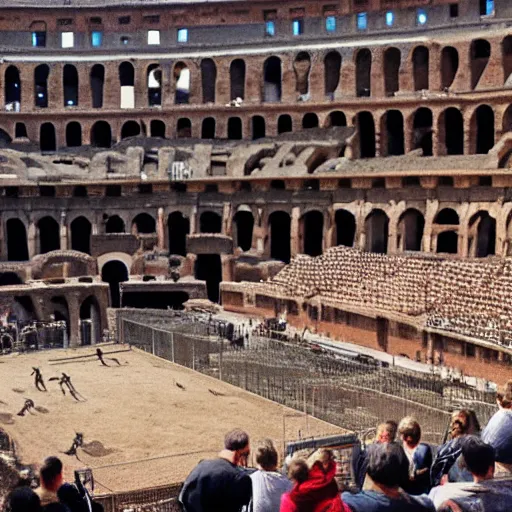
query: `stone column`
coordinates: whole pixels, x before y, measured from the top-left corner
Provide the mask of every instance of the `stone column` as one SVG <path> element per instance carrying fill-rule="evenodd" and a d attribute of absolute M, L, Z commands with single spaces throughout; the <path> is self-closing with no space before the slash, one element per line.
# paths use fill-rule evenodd
<path fill-rule="evenodd" d="M 37 245 L 39 245 L 37 242 L 37 231 L 35 223 L 32 218 L 30 219 L 27 233 L 27 241 L 28 245 L 29 259 L 32 259 L 37 253 Z"/>
<path fill-rule="evenodd" d="M 66 213 L 65 211 L 61 211 L 60 218 L 60 246 L 61 250 L 67 250 L 68 248 L 67 223 L 66 225 Z"/>
<path fill-rule="evenodd" d="M 282 87 L 281 102 L 295 104 L 297 101 L 298 94 L 296 91 L 296 79 L 295 72 L 293 66 L 293 57 L 290 55 L 284 55 L 281 62 L 282 82 Z"/>
<path fill-rule="evenodd" d="M 189 232 L 190 234 L 194 234 L 196 233 L 197 215 L 197 206 L 194 206 L 190 214 L 190 228 Z"/>
<path fill-rule="evenodd" d="M 225 58 L 221 58 L 223 59 L 218 59 L 216 63 L 217 67 L 217 76 L 215 90 L 215 103 L 219 105 L 223 105 L 227 104 L 230 100 L 231 91 L 230 72 L 230 65 L 231 59 Z"/>
<path fill-rule="evenodd" d="M 292 208 L 291 218 L 290 239 L 291 248 L 290 246 L 291 252 L 291 258 L 295 257 L 300 252 L 299 243 L 299 229 L 300 211 L 300 207 L 296 206 Z"/>
<path fill-rule="evenodd" d="M 164 212 L 163 208 L 159 207 L 157 213 L 157 245 L 158 249 L 163 250 L 165 246 L 165 241 Z"/>
<path fill-rule="evenodd" d="M 48 79 L 48 109 L 54 110 L 63 110 L 64 106 L 63 76 L 63 68 L 62 64 L 51 64 Z"/>
<path fill-rule="evenodd" d="M 77 297 L 75 293 L 71 293 L 65 297 L 68 303 L 69 319 L 69 343 L 70 347 L 75 347 L 80 345 L 80 305 Z"/>

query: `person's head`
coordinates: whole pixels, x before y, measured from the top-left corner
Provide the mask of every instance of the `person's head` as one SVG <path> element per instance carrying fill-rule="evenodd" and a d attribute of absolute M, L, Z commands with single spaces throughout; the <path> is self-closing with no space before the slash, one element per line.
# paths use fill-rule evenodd
<path fill-rule="evenodd" d="M 334 455 L 332 450 L 325 448 L 320 448 L 313 453 L 307 460 L 308 467 L 312 468 L 315 463 L 319 463 L 325 472 L 326 472 L 334 461 Z"/>
<path fill-rule="evenodd" d="M 478 479 L 488 479 L 494 477 L 495 459 L 495 452 L 492 446 L 484 442 L 479 438 L 475 436 L 468 436 L 463 439 L 461 449 L 465 465 L 472 475 Z"/>
<path fill-rule="evenodd" d="M 48 490 L 52 490 L 56 491 L 62 484 L 63 480 L 62 474 L 63 466 L 61 461 L 56 457 L 52 456 L 45 459 L 43 465 L 40 470 L 41 485 Z"/>
<path fill-rule="evenodd" d="M 398 429 L 401 438 L 407 446 L 412 448 L 419 444 L 421 437 L 421 428 L 418 422 L 412 417 L 404 417 L 400 422 Z"/>
<path fill-rule="evenodd" d="M 40 500 L 38 495 L 28 487 L 19 487 L 10 492 L 6 499 L 5 506 L 5 512 L 41 512 L 42 510 Z"/>
<path fill-rule="evenodd" d="M 244 431 L 240 429 L 235 429 L 225 434 L 224 445 L 225 450 L 233 453 L 233 463 L 235 464 L 246 465 L 248 457 L 250 453 L 249 438 L 248 434 Z"/>
<path fill-rule="evenodd" d="M 384 423 L 379 424 L 377 428 L 376 437 L 376 442 L 381 443 L 389 443 L 395 441 L 398 425 L 395 421 L 389 420 Z"/>
<path fill-rule="evenodd" d="M 255 455 L 255 460 L 259 468 L 266 471 L 273 471 L 277 468 L 278 462 L 278 454 L 276 449 L 271 439 L 264 439 L 256 444 Z"/>
<path fill-rule="evenodd" d="M 300 458 L 294 458 L 290 463 L 288 469 L 288 478 L 294 482 L 300 484 L 306 481 L 308 478 L 309 471 L 307 463 L 304 459 Z"/>
<path fill-rule="evenodd" d="M 509 380 L 500 390 L 497 394 L 497 400 L 499 407 L 506 409 L 512 408 L 512 380 Z"/>
<path fill-rule="evenodd" d="M 450 437 L 453 439 L 467 434 L 472 435 L 476 434 L 480 432 L 480 425 L 474 411 L 467 409 L 463 409 L 452 412 L 450 428 Z"/>
<path fill-rule="evenodd" d="M 393 443 L 379 443 L 373 451 L 369 454 L 368 468 L 367 472 L 370 478 L 378 485 L 390 488 L 399 488 L 403 482 L 408 480 L 409 463 L 403 449 L 399 444 Z"/>

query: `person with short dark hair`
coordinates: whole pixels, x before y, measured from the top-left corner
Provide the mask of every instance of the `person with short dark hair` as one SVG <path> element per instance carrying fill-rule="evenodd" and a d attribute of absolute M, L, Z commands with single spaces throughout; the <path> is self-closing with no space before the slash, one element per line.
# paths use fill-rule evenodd
<path fill-rule="evenodd" d="M 379 443 L 369 456 L 368 475 L 371 487 L 356 494 L 345 491 L 342 495 L 343 502 L 354 512 L 431 512 L 435 510 L 431 501 L 426 497 L 409 495 L 400 489 L 402 482 L 407 479 L 409 472 L 409 463 L 402 447 L 395 443 Z"/>
<path fill-rule="evenodd" d="M 63 467 L 62 463 L 58 457 L 50 456 L 44 460 L 43 465 L 40 470 L 40 486 L 35 490 L 41 501 L 41 505 L 44 507 L 51 503 L 58 503 L 59 501 L 57 494 L 59 488 L 63 482 L 63 477 L 62 473 Z"/>
<path fill-rule="evenodd" d="M 201 461 L 186 479 L 180 493 L 179 500 L 186 512 L 238 512 L 251 501 L 252 493 L 252 482 L 250 477 L 243 468 L 247 466 L 247 460 L 250 453 L 249 435 L 241 429 L 236 429 L 226 434 L 224 441 L 224 448 L 216 459 Z"/>
<path fill-rule="evenodd" d="M 429 492 L 429 497 L 433 502 L 437 509 L 440 509 L 447 500 L 455 500 L 462 498 L 470 497 L 482 490 L 479 484 L 494 478 L 495 453 L 493 448 L 475 436 L 466 436 L 460 441 L 462 453 L 462 457 L 465 465 L 473 477 L 473 483 L 461 482 L 449 483 L 435 487 Z"/>
<path fill-rule="evenodd" d="M 42 510 L 40 498 L 35 492 L 28 487 L 18 487 L 9 493 L 5 502 L 5 512 L 41 512 Z"/>
<path fill-rule="evenodd" d="M 289 479 L 277 471 L 278 461 L 278 453 L 271 439 L 265 439 L 256 445 L 255 454 L 255 459 L 258 470 L 250 475 L 252 482 L 253 503 L 252 501 L 253 512 L 274 512 L 279 510 L 282 495 L 292 489 L 292 484 Z"/>

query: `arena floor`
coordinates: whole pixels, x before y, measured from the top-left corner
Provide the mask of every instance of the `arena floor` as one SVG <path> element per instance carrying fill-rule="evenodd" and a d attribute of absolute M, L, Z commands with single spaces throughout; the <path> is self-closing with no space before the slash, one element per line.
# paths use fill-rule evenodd
<path fill-rule="evenodd" d="M 56 361 L 95 353 L 93 349 L 58 350 L 0 357 L 0 427 L 10 434 L 16 443 L 20 460 L 26 464 L 39 464 L 47 455 L 57 455 L 63 459 L 67 478 L 71 479 L 74 468 L 93 467 L 98 492 L 124 491 L 180 482 L 200 459 L 214 456 L 222 447 L 223 433 L 237 426 L 248 431 L 252 440 L 270 436 L 282 450 L 284 433 L 286 440 L 325 434 L 342 433 L 342 429 L 284 407 L 219 381 L 136 350 L 123 352 L 107 356 L 108 352 L 128 348 L 119 345 L 103 347 L 105 357 L 116 357 L 122 365 L 102 366 L 96 357 Z M 48 378 L 60 376 L 61 372 L 67 373 L 83 399 L 77 403 L 69 394 L 63 395 L 57 382 L 48 382 Z M 62 453 L 70 448 L 76 431 L 84 434 L 84 448 L 77 449 L 79 459 Z M 41 368 L 48 392 L 41 392 L 36 389 L 31 374 L 33 366 Z M 26 399 L 32 399 L 36 407 L 23 417 L 17 416 Z"/>

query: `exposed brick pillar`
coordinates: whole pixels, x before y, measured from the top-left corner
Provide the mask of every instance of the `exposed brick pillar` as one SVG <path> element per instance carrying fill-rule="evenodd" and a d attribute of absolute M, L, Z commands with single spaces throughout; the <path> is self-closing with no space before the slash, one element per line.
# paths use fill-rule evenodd
<path fill-rule="evenodd" d="M 263 98 L 262 94 L 263 88 L 263 64 L 266 58 L 262 57 L 253 57 L 245 59 L 246 67 L 246 73 L 245 96 L 244 102 L 246 103 L 259 104 Z"/>
<path fill-rule="evenodd" d="M 217 75 L 215 96 L 216 104 L 223 105 L 227 104 L 230 100 L 231 88 L 230 68 L 230 64 L 232 59 L 224 58 L 225 59 L 220 59 L 216 62 L 217 66 Z M 244 102 L 246 101 L 247 95 L 246 93 L 246 98 L 244 98 Z"/>
<path fill-rule="evenodd" d="M 27 233 L 27 241 L 28 245 L 29 259 L 32 259 L 36 254 L 37 248 L 36 231 L 37 231 L 35 223 L 33 219 L 30 219 L 28 228 Z"/>
<path fill-rule="evenodd" d="M 119 62 L 104 62 L 105 73 L 103 95 L 103 109 L 120 109 L 121 94 L 119 76 Z"/>
<path fill-rule="evenodd" d="M 35 107 L 34 96 L 35 92 L 34 81 L 34 71 L 35 66 L 29 65 L 26 65 L 19 67 L 20 72 L 21 88 L 21 112 L 29 112 L 34 111 Z M 6 96 L 2 96 L 3 99 Z"/>
<path fill-rule="evenodd" d="M 146 71 L 148 64 L 143 61 L 136 61 L 134 64 L 134 73 L 135 95 L 135 108 L 147 108 L 148 106 L 147 84 Z"/>
<path fill-rule="evenodd" d="M 51 64 L 48 79 L 48 108 L 54 110 L 63 110 L 64 106 L 63 81 L 63 66 L 60 64 Z"/>
<path fill-rule="evenodd" d="M 343 55 L 342 64 L 340 72 L 340 87 L 342 96 L 352 96 L 352 97 L 356 95 L 355 87 L 356 81 L 355 74 L 356 68 L 354 60 L 355 58 L 355 52 L 348 56 Z"/>
<path fill-rule="evenodd" d="M 89 75 L 90 71 L 88 66 L 82 65 L 77 67 L 78 77 L 79 83 L 78 98 L 78 104 L 81 109 L 86 109 L 88 110 L 92 108 L 92 99 L 90 83 L 90 79 Z"/>
<path fill-rule="evenodd" d="M 296 79 L 295 72 L 293 66 L 293 59 L 292 55 L 287 54 L 283 56 L 281 61 L 282 83 L 282 94 L 281 103 L 289 103 L 296 104 L 298 95 L 298 92 L 296 92 Z"/>
<path fill-rule="evenodd" d="M 68 303 L 69 317 L 69 347 L 75 347 L 80 345 L 80 305 L 78 299 L 74 293 L 70 293 L 65 297 Z"/>

